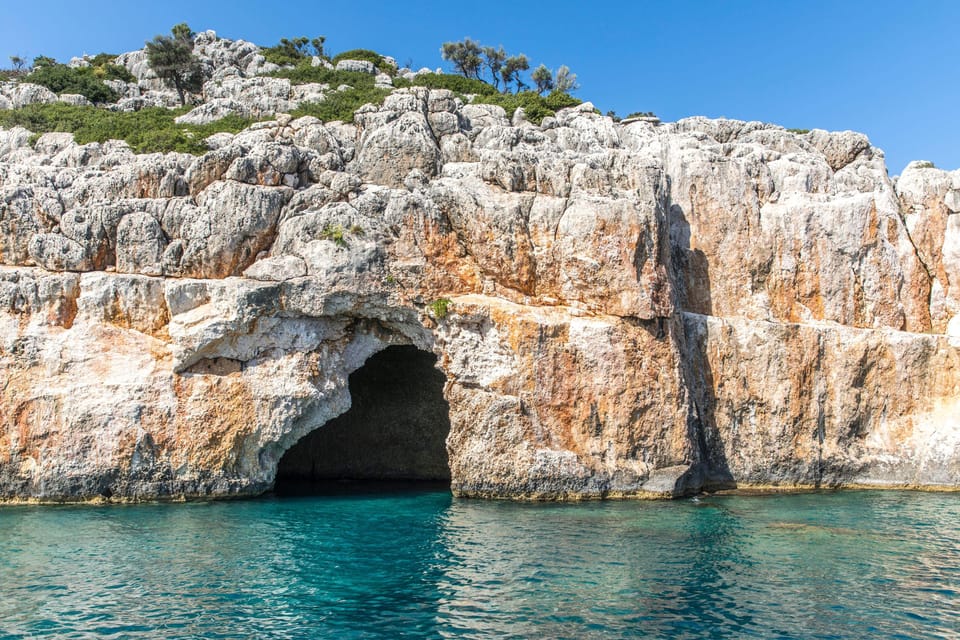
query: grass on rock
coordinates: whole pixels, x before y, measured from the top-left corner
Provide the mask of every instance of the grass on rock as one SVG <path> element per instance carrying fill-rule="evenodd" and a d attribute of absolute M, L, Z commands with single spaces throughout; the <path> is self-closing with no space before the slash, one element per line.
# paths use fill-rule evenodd
<path fill-rule="evenodd" d="M 373 75 L 361 72 L 345 71 L 338 71 L 320 66 L 316 67 L 312 66 L 310 61 L 305 61 L 292 68 L 279 69 L 267 75 L 268 77 L 285 78 L 295 85 L 311 83 L 327 84 L 334 89 L 341 85 L 348 85 L 354 88 L 373 88 L 375 84 L 375 79 Z"/>
<path fill-rule="evenodd" d="M 537 125 L 541 124 L 544 118 L 555 115 L 556 111 L 568 107 L 579 105 L 582 101 L 566 93 L 556 91 L 546 96 L 542 96 L 532 91 L 526 91 L 515 94 L 503 94 L 499 93 L 478 96 L 472 101 L 476 104 L 494 104 L 504 108 L 508 118 L 512 118 L 516 109 L 522 107 L 528 120 Z"/>
<path fill-rule="evenodd" d="M 353 122 L 355 112 L 362 106 L 369 103 L 376 105 L 381 105 L 391 90 L 367 87 L 365 88 L 353 88 L 342 91 L 328 93 L 322 101 L 317 102 L 303 103 L 290 114 L 295 118 L 306 116 L 314 116 L 325 122 L 339 121 L 348 122 Z"/>
<path fill-rule="evenodd" d="M 125 140 L 136 153 L 168 152 L 174 151 L 199 155 L 209 150 L 203 142 L 208 136 L 221 132 L 237 133 L 250 125 L 254 121 L 233 114 L 206 125 L 182 125 L 174 122 L 175 118 L 190 109 L 184 108 L 173 110 L 156 107 L 146 108 L 136 112 L 116 112 L 96 107 L 70 105 L 62 103 L 28 105 L 20 109 L 0 111 L 0 126 L 7 128 L 22 126 L 38 135 L 49 132 L 73 132 L 77 143 L 104 142 L 111 139 Z"/>

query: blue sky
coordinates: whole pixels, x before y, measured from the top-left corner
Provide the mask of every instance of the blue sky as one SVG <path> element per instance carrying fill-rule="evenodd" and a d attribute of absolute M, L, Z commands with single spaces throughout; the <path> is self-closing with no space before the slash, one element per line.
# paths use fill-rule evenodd
<path fill-rule="evenodd" d="M 441 66 L 440 43 L 467 37 L 527 54 L 534 66 L 541 62 L 553 68 L 565 63 L 577 73 L 582 87 L 577 94 L 606 112 L 653 111 L 667 121 L 693 115 L 771 121 L 788 127 L 860 130 L 886 152 L 890 174 L 898 174 L 909 160 L 926 159 L 945 169 L 960 169 L 960 36 L 960 2 L 943 0 L 886 1 L 696 1 L 615 3 L 551 1 L 533 3 L 488 1 L 472 3 L 436 2 L 219 2 L 174 0 L 137 2 L 35 0 L 10 4 L 0 25 L 0 65 L 12 54 L 30 58 L 43 53 L 64 61 L 81 53 L 120 52 L 142 47 L 144 41 L 184 20 L 195 30 L 215 29 L 221 36 L 272 45 L 282 37 L 326 35 L 328 53 L 358 47 L 371 48 L 419 66 Z"/>

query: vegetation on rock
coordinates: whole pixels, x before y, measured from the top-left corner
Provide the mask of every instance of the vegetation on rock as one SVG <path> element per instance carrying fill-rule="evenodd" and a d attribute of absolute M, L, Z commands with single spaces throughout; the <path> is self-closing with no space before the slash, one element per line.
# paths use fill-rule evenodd
<path fill-rule="evenodd" d="M 494 87 L 484 81 L 453 74 L 443 74 L 427 73 L 418 75 L 412 80 L 398 78 L 394 80 L 394 87 L 422 86 L 433 89 L 447 89 L 462 95 L 489 95 L 498 93 Z"/>
<path fill-rule="evenodd" d="M 268 77 L 285 78 L 295 85 L 313 83 L 327 84 L 334 88 L 343 85 L 348 85 L 354 88 L 373 88 L 375 84 L 375 78 L 370 74 L 354 71 L 348 71 L 331 69 L 320 66 L 314 67 L 309 60 L 299 63 L 295 68 L 284 68 L 267 74 Z"/>
<path fill-rule="evenodd" d="M 531 78 L 535 84 L 537 93 L 542 95 L 544 92 L 552 90 L 554 86 L 553 74 L 545 65 L 541 64 L 534 71 L 531 76 Z"/>
<path fill-rule="evenodd" d="M 560 109 L 581 104 L 580 100 L 565 93 L 554 91 L 545 97 L 533 91 L 525 91 L 515 94 L 506 94 L 496 93 L 478 96 L 474 100 L 475 104 L 493 104 L 503 107 L 507 113 L 507 117 L 512 118 L 517 108 L 523 108 L 526 118 L 531 122 L 538 125 L 542 123 L 544 118 L 554 115 Z"/>
<path fill-rule="evenodd" d="M 305 60 L 309 60 L 314 56 L 325 58 L 324 51 L 325 36 L 319 36 L 312 39 L 301 37 L 290 39 L 282 38 L 277 45 L 263 49 L 261 53 L 267 61 L 281 66 L 296 65 Z"/>
<path fill-rule="evenodd" d="M 41 85 L 58 94 L 80 94 L 95 103 L 115 102 L 118 97 L 117 93 L 105 84 L 102 80 L 121 80 L 127 82 L 135 80 L 127 69 L 114 63 L 116 56 L 108 54 L 100 54 L 88 60 L 88 66 L 71 67 L 46 56 L 35 57 L 32 69 L 29 73 L 19 76 L 23 81 Z M 18 58 L 20 68 L 22 72 L 23 60 Z"/>
<path fill-rule="evenodd" d="M 442 319 L 446 317 L 450 310 L 450 306 L 452 302 L 449 298 L 442 297 L 435 300 L 427 306 L 433 316 L 437 319 Z"/>
<path fill-rule="evenodd" d="M 325 122 L 338 121 L 353 122 L 355 111 L 365 104 L 381 105 L 388 94 L 390 93 L 390 89 L 379 89 L 372 87 L 354 87 L 349 89 L 328 93 L 322 101 L 303 103 L 290 114 L 295 118 L 305 116 L 311 116 L 316 117 Z"/>
<path fill-rule="evenodd" d="M 172 36 L 157 35 L 152 41 L 146 43 L 148 63 L 160 79 L 177 91 L 181 105 L 186 105 L 186 93 L 199 91 L 202 87 L 203 79 L 202 68 L 199 60 L 193 53 L 193 32 L 185 22 L 174 26 L 171 31 Z"/>
<path fill-rule="evenodd" d="M 346 232 L 342 225 L 337 224 L 335 225 L 328 225 L 324 227 L 320 234 L 321 237 L 325 239 L 330 240 L 340 248 L 345 248 L 347 244 L 345 237 Z"/>
<path fill-rule="evenodd" d="M 561 65 L 557 71 L 554 81 L 554 89 L 559 92 L 568 93 L 576 90 L 580 88 L 576 74 L 572 73 L 570 69 L 565 65 Z"/>
<path fill-rule="evenodd" d="M 465 100 L 502 106 L 510 118 L 521 107 L 527 119 L 537 125 L 560 109 L 581 103 L 567 92 L 576 85 L 575 76 L 564 66 L 555 74 L 541 63 L 531 76 L 537 91 L 528 91 L 523 73 L 531 68 L 525 54 L 509 55 L 502 46 L 488 47 L 466 38 L 463 42 L 443 44 L 443 54 L 462 74 L 431 73 L 393 78 L 394 88 L 414 86 L 450 90 Z M 219 131 L 240 131 L 253 120 L 234 115 L 203 126 L 177 125 L 173 120 L 185 111 L 151 107 L 132 114 L 63 104 L 29 106 L 0 113 L 0 126 L 23 126 L 39 134 L 54 131 L 72 132 L 79 143 L 100 142 L 110 139 L 126 140 L 135 152 L 178 151 L 192 153 L 205 153 L 204 137 Z M 392 89 L 378 86 L 374 74 L 335 69 L 326 64 L 314 66 L 314 55 L 329 60 L 324 53 L 325 37 L 284 39 L 261 51 L 266 60 L 284 67 L 265 75 L 290 80 L 292 85 L 315 83 L 329 86 L 322 101 L 302 103 L 290 113 L 295 117 L 310 115 L 326 121 L 353 122 L 356 111 L 365 104 L 381 105 Z M 120 97 L 103 80 L 136 81 L 126 68 L 115 64 L 116 55 L 101 54 L 85 58 L 87 64 L 70 67 L 43 55 L 36 58 L 27 78 L 58 93 L 77 93 L 96 103 L 114 102 Z M 204 67 L 193 51 L 195 34 L 185 22 L 172 27 L 170 35 L 159 35 L 146 44 L 147 61 L 154 73 L 169 87 L 175 90 L 182 106 L 188 102 L 190 93 L 202 90 Z M 391 60 L 370 49 L 351 49 L 335 55 L 331 61 L 356 60 L 371 62 L 381 71 L 396 73 Z M 15 68 L 5 72 L 9 78 L 23 73 L 24 60 L 12 57 Z"/>
<path fill-rule="evenodd" d="M 352 225 L 349 229 L 345 229 L 342 224 L 326 224 L 320 233 L 320 237 L 331 241 L 340 248 L 345 248 L 349 246 L 346 238 L 347 233 L 357 236 L 362 236 L 364 232 L 363 227 L 359 225 Z"/>
<path fill-rule="evenodd" d="M 369 61 L 379 70 L 386 71 L 392 68 L 392 65 L 387 64 L 385 57 L 374 51 L 367 49 L 353 49 L 338 53 L 332 60 L 332 63 L 335 64 L 343 60 L 358 60 Z"/>
<path fill-rule="evenodd" d="M 485 76 L 488 72 L 491 85 L 499 91 L 502 82 L 502 91 L 508 92 L 512 83 L 518 93 L 527 90 L 529 86 L 524 79 L 523 73 L 530 69 L 530 62 L 525 54 L 508 55 L 502 46 L 494 47 L 484 46 L 468 37 L 462 41 L 442 43 L 441 56 L 450 62 L 462 76 L 487 83 Z M 540 94 L 555 89 L 563 93 L 568 93 L 579 88 L 574 75 L 567 66 L 561 66 L 554 75 L 545 65 L 540 64 L 531 77 Z"/>
<path fill-rule="evenodd" d="M 480 80 L 484 61 L 482 57 L 484 50 L 479 43 L 467 37 L 461 42 L 444 42 L 441 47 L 441 56 L 452 63 L 459 73 L 466 77 Z"/>
<path fill-rule="evenodd" d="M 73 133 L 78 144 L 107 141 L 112 139 L 126 141 L 135 153 L 167 152 L 174 151 L 200 155 L 209 150 L 203 142 L 204 138 L 219 132 L 239 132 L 251 124 L 253 120 L 231 115 L 206 125 L 182 125 L 175 123 L 174 119 L 185 111 L 153 107 L 136 112 L 116 112 L 89 106 L 78 106 L 61 103 L 29 105 L 17 110 L 0 110 L 0 126 L 7 128 L 21 126 L 37 134 L 52 132 L 66 132 Z"/>
<path fill-rule="evenodd" d="M 522 79 L 521 73 L 529 69 L 529 60 L 523 53 L 515 56 L 511 56 L 506 59 L 500 69 L 500 76 L 503 82 L 504 91 L 508 91 L 511 81 L 515 84 L 518 92 L 524 90 L 529 87 Z"/>

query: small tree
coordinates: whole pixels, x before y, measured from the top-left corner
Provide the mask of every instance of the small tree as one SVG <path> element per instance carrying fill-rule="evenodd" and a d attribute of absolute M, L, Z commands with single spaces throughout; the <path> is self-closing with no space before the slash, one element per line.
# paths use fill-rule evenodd
<path fill-rule="evenodd" d="M 517 87 L 517 92 L 526 87 L 521 78 L 520 73 L 529 69 L 529 62 L 527 57 L 523 53 L 507 58 L 505 61 L 501 70 L 501 76 L 504 82 L 504 88 L 508 90 L 510 82 L 515 82 Z"/>
<path fill-rule="evenodd" d="M 323 59 L 324 55 L 325 36 L 319 36 L 311 39 L 311 44 L 314 50 L 314 55 Z"/>
<path fill-rule="evenodd" d="M 33 63 L 34 69 L 38 69 L 44 67 L 54 67 L 57 63 L 55 59 L 51 57 L 42 55 L 34 58 Z"/>
<path fill-rule="evenodd" d="M 580 86 L 577 82 L 577 75 L 571 72 L 567 66 L 562 65 L 557 71 L 554 83 L 554 88 L 558 91 L 565 93 L 568 93 L 580 88 Z"/>
<path fill-rule="evenodd" d="M 171 32 L 174 38 L 185 41 L 189 40 L 191 44 L 195 34 L 190 28 L 187 23 L 179 23 L 171 28 Z"/>
<path fill-rule="evenodd" d="M 292 39 L 281 38 L 278 44 L 272 47 L 266 48 L 261 51 L 267 61 L 281 66 L 296 65 L 303 60 L 312 56 L 324 57 L 325 36 L 320 36 L 312 39 L 305 37 L 297 37 Z"/>
<path fill-rule="evenodd" d="M 462 42 L 447 42 L 442 44 L 441 53 L 443 59 L 450 61 L 463 76 L 479 79 L 483 61 L 481 57 L 482 50 L 480 44 L 466 37 Z"/>
<path fill-rule="evenodd" d="M 533 71 L 531 77 L 536 86 L 537 93 L 542 95 L 543 93 L 553 89 L 554 82 L 552 73 L 545 65 L 541 64 Z"/>
<path fill-rule="evenodd" d="M 507 55 L 501 44 L 498 48 L 490 47 L 483 47 L 483 54 L 485 58 L 485 66 L 489 69 L 492 76 L 494 87 L 499 90 L 500 72 L 507 57 Z"/>
<path fill-rule="evenodd" d="M 14 67 L 17 72 L 22 71 L 23 67 L 25 66 L 26 62 L 22 57 L 14 55 L 10 56 L 10 60 Z"/>
<path fill-rule="evenodd" d="M 200 62 L 193 54 L 193 33 L 185 22 L 171 28 L 172 37 L 159 35 L 146 44 L 148 63 L 160 79 L 176 89 L 182 106 L 186 104 L 186 92 L 199 91 L 202 87 L 203 77 Z"/>

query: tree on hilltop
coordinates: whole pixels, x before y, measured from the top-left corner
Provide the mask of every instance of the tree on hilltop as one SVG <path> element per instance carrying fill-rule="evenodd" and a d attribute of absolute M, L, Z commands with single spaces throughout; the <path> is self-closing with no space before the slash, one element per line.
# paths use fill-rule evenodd
<path fill-rule="evenodd" d="M 508 55 L 502 45 L 495 47 L 482 45 L 466 36 L 461 42 L 443 42 L 441 49 L 442 58 L 453 64 L 457 72 L 467 78 L 480 81 L 505 94 L 509 94 L 514 87 L 517 93 L 528 90 L 525 72 L 530 71 L 530 63 L 526 54 Z M 562 66 L 554 73 L 541 63 L 530 75 L 539 96 L 551 92 L 567 93 L 580 87 L 576 82 L 576 75 L 571 73 L 568 67 Z M 490 74 L 490 80 L 487 79 L 486 72 Z"/>
<path fill-rule="evenodd" d="M 509 89 L 510 82 L 515 82 L 517 87 L 518 92 L 528 86 L 522 81 L 521 72 L 529 69 L 529 61 L 526 55 L 521 54 L 507 58 L 504 63 L 500 71 L 501 78 L 503 79 L 505 91 Z"/>
<path fill-rule="evenodd" d="M 278 44 L 272 47 L 266 48 L 261 51 L 267 61 L 282 66 L 299 64 L 302 60 L 314 56 L 325 58 L 324 50 L 325 36 L 319 36 L 312 39 L 305 37 L 297 37 L 292 39 L 281 38 Z"/>
<path fill-rule="evenodd" d="M 451 62 L 463 76 L 480 79 L 480 73 L 483 63 L 481 56 L 482 50 L 480 45 L 468 37 L 461 42 L 447 42 L 442 44 L 441 51 L 442 58 Z"/>
<path fill-rule="evenodd" d="M 570 92 L 580 88 L 580 86 L 577 82 L 577 75 L 571 72 L 568 66 L 562 65 L 557 71 L 554 83 L 555 90 L 566 93 L 570 93 Z"/>
<path fill-rule="evenodd" d="M 489 70 L 493 79 L 494 87 L 499 90 L 500 72 L 507 57 L 507 54 L 502 45 L 496 48 L 492 47 L 483 47 L 483 53 L 485 60 L 485 65 Z"/>
<path fill-rule="evenodd" d="M 553 74 L 544 64 L 540 64 L 531 75 L 531 79 L 535 82 L 537 93 L 541 95 L 545 92 L 552 90 L 554 86 Z"/>
<path fill-rule="evenodd" d="M 152 41 L 146 43 L 148 63 L 151 68 L 164 83 L 176 89 L 182 106 L 186 104 L 186 92 L 196 92 L 202 88 L 203 78 L 202 69 L 199 59 L 193 55 L 193 40 L 194 34 L 186 23 L 180 23 L 171 29 L 172 36 L 157 35 Z"/>

